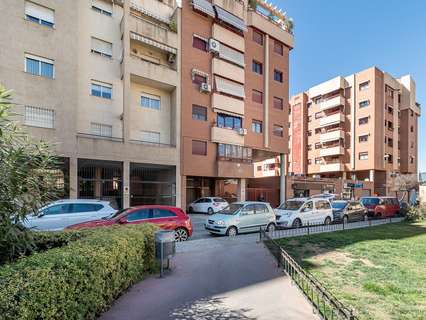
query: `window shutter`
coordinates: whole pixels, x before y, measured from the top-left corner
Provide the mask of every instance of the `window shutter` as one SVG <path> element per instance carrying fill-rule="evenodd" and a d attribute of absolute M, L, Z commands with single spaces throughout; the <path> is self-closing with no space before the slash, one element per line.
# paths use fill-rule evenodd
<path fill-rule="evenodd" d="M 112 8 L 112 3 L 107 3 L 106 1 L 98 0 L 92 0 L 92 6 L 93 6 L 109 13 L 112 13 L 113 7 Z"/>
<path fill-rule="evenodd" d="M 34 3 L 26 1 L 25 6 L 25 14 L 54 24 L 54 11 L 51 9 L 38 5 Z"/>
<path fill-rule="evenodd" d="M 92 37 L 92 50 L 94 50 L 98 52 L 100 52 L 107 55 L 112 56 L 112 44 L 108 42 L 95 38 Z"/>

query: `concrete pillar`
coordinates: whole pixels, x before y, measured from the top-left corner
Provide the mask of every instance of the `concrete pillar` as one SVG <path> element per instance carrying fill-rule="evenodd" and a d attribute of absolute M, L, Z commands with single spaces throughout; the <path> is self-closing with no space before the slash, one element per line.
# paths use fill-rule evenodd
<path fill-rule="evenodd" d="M 371 170 L 369 170 L 369 181 L 372 181 L 373 182 L 375 177 L 375 173 L 373 169 Z"/>
<path fill-rule="evenodd" d="M 286 166 L 287 160 L 286 162 L 287 155 L 282 153 L 280 155 L 280 204 L 286 201 L 286 168 L 285 170 Z"/>
<path fill-rule="evenodd" d="M 69 158 L 69 175 L 70 199 L 74 199 L 78 198 L 78 159 L 76 158 Z"/>
<path fill-rule="evenodd" d="M 123 161 L 123 208 L 127 208 L 130 207 L 130 162 L 128 161 Z"/>
<path fill-rule="evenodd" d="M 123 60 L 122 64 L 123 76 L 123 114 L 122 118 L 123 130 L 123 139 L 126 144 L 130 138 L 130 116 L 131 94 L 131 83 L 129 66 L 130 48 L 130 28 L 129 24 L 130 12 L 130 0 L 124 0 L 123 11 Z"/>
<path fill-rule="evenodd" d="M 264 73 L 264 91 L 263 95 L 264 103 L 264 126 L 263 130 L 264 136 L 264 145 L 267 149 L 269 146 L 269 134 L 270 130 L 269 125 L 269 84 L 270 80 L 269 75 L 269 35 L 265 33 L 264 52 L 264 69 L 263 67 Z"/>
<path fill-rule="evenodd" d="M 237 196 L 237 200 L 240 201 L 245 201 L 246 199 L 246 179 L 244 178 L 240 178 L 242 179 L 238 179 Z"/>
<path fill-rule="evenodd" d="M 181 208 L 184 210 L 186 210 L 186 201 L 187 203 L 186 194 L 186 176 L 180 176 L 179 185 L 177 182 L 176 187 L 176 206 Z"/>
<path fill-rule="evenodd" d="M 98 167 L 95 167 L 95 185 L 94 196 L 96 199 L 100 199 L 102 195 L 102 168 Z"/>

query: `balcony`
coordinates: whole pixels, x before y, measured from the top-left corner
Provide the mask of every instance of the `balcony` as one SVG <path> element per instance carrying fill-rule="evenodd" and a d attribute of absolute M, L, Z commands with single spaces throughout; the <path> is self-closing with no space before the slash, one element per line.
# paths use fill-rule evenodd
<path fill-rule="evenodd" d="M 234 15 L 243 20 L 245 19 L 244 13 L 245 13 L 244 3 L 242 2 L 237 1 L 233 0 L 213 0 L 212 3 L 224 9 L 230 13 Z"/>
<path fill-rule="evenodd" d="M 339 96 L 334 97 L 325 101 L 321 102 L 320 106 L 320 110 L 322 111 L 326 110 L 340 106 L 344 106 L 345 105 L 345 101 L 344 97 L 343 97 L 339 95 Z"/>
<path fill-rule="evenodd" d="M 339 162 L 338 163 L 322 164 L 321 164 L 319 169 L 321 173 L 326 172 L 335 172 L 344 171 L 344 165 Z"/>
<path fill-rule="evenodd" d="M 162 25 L 154 23 L 143 18 L 131 14 L 129 20 L 129 25 L 130 31 L 140 35 L 144 36 L 161 44 L 163 44 L 173 48 L 178 48 L 178 37 L 177 33 L 170 31 L 167 27 L 163 27 Z"/>
<path fill-rule="evenodd" d="M 212 33 L 212 37 L 217 40 L 225 44 L 242 52 L 246 51 L 245 50 L 245 46 L 244 37 L 241 36 L 215 23 L 213 24 Z"/>
<path fill-rule="evenodd" d="M 214 126 L 211 129 L 211 140 L 212 142 L 229 144 L 238 145 L 244 145 L 244 135 L 240 135 L 236 130 L 226 128 L 222 128 Z"/>
<path fill-rule="evenodd" d="M 217 176 L 221 177 L 234 178 L 253 178 L 254 176 L 253 164 L 249 163 L 243 163 L 231 161 L 224 161 L 218 160 L 217 163 Z"/>
<path fill-rule="evenodd" d="M 213 93 L 212 101 L 212 105 L 215 111 L 215 109 L 217 109 L 229 112 L 235 114 L 244 115 L 244 101 L 242 100 L 237 99 L 217 93 Z"/>
<path fill-rule="evenodd" d="M 343 130 L 339 129 L 341 130 L 337 130 L 325 133 L 321 133 L 320 136 L 320 141 L 321 143 L 334 141 L 337 140 L 344 139 L 345 134 L 344 134 Z"/>
<path fill-rule="evenodd" d="M 222 60 L 215 58 L 214 58 L 212 62 L 212 72 L 225 78 L 230 79 L 239 83 L 244 83 L 245 77 L 245 75 L 244 68 L 239 67 Z"/>
<path fill-rule="evenodd" d="M 333 147 L 320 149 L 320 156 L 323 157 L 331 156 L 342 155 L 344 154 L 344 148 L 340 146 L 335 146 L 337 147 Z"/>
<path fill-rule="evenodd" d="M 129 67 L 131 74 L 140 77 L 148 79 L 156 82 L 165 84 L 169 86 L 176 87 L 178 86 L 179 79 L 177 71 L 165 65 L 157 64 L 147 61 L 135 55 L 131 55 L 129 61 Z"/>
<path fill-rule="evenodd" d="M 314 97 L 323 96 L 329 93 L 336 91 L 345 87 L 345 80 L 343 77 L 339 76 L 332 79 L 315 86 L 311 88 L 308 92 L 310 97 Z"/>
<path fill-rule="evenodd" d="M 320 121 L 319 127 L 325 127 L 331 125 L 339 124 L 341 122 L 345 122 L 345 117 L 343 113 L 339 112 L 331 115 L 326 116 L 321 118 Z"/>

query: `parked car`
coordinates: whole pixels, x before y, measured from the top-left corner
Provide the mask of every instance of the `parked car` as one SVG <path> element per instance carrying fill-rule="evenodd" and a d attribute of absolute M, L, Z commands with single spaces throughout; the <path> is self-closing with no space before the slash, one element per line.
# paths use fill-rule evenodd
<path fill-rule="evenodd" d="M 205 224 L 205 229 L 213 234 L 236 236 L 237 234 L 249 232 L 259 231 L 261 227 L 265 227 L 269 231 L 275 230 L 276 225 L 274 212 L 269 203 L 250 201 L 246 201 L 242 202 L 235 202 L 230 204 L 229 206 L 208 218 Z"/>
<path fill-rule="evenodd" d="M 96 219 L 100 219 L 116 212 L 117 210 L 111 207 L 110 203 L 107 201 L 84 199 L 68 199 L 66 200 L 59 200 L 51 203 L 42 208 L 36 213 L 32 215 L 28 215 L 24 225 L 28 228 L 41 231 L 54 231 L 61 230 L 70 225 Z"/>
<path fill-rule="evenodd" d="M 313 195 L 309 198 L 314 199 L 319 198 L 326 199 L 330 201 L 333 201 L 338 199 L 338 195 L 337 194 L 327 193 L 321 193 L 323 194 L 319 194 Z"/>
<path fill-rule="evenodd" d="M 334 221 L 337 221 L 346 223 L 354 221 L 359 221 L 368 220 L 368 210 L 362 205 L 360 201 L 337 200 L 332 202 L 332 206 Z"/>
<path fill-rule="evenodd" d="M 399 200 L 395 197 L 362 197 L 360 200 L 364 207 L 368 208 L 368 215 L 372 217 L 391 217 L 396 215 L 400 213 L 400 205 Z"/>
<path fill-rule="evenodd" d="M 193 230 L 192 223 L 189 217 L 182 209 L 170 206 L 154 205 L 146 205 L 142 206 L 137 206 L 122 210 L 102 219 L 72 225 L 66 229 L 78 229 L 100 227 L 105 227 L 115 225 L 128 225 L 146 223 L 150 223 L 158 225 L 161 229 L 168 230 L 175 230 L 175 241 L 186 241 L 192 234 Z"/>
<path fill-rule="evenodd" d="M 305 225 L 326 224 L 330 224 L 333 220 L 333 214 L 330 201 L 328 199 L 320 198 L 296 198 L 288 200 L 275 209 L 277 225 L 284 228 L 293 227 L 300 227 Z"/>
<path fill-rule="evenodd" d="M 211 215 L 212 214 L 221 210 L 225 208 L 229 205 L 227 201 L 219 197 L 203 197 L 189 204 L 188 209 L 190 213 L 196 212 L 201 213 L 207 213 Z"/>

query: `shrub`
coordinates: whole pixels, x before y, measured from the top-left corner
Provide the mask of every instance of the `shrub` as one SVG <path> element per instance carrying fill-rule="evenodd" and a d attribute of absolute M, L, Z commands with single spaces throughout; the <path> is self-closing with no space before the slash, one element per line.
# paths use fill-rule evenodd
<path fill-rule="evenodd" d="M 20 259 L 16 262 L 0 267 L 0 313 L 3 319 L 93 319 L 101 312 L 121 293 L 131 285 L 142 278 L 145 273 L 155 270 L 154 245 L 154 232 L 157 227 L 150 225 L 134 225 L 103 228 L 87 231 L 82 231 L 83 235 L 80 240 L 68 242 L 68 245 L 38 253 Z"/>
<path fill-rule="evenodd" d="M 426 220 L 426 209 L 424 208 L 414 207 L 410 207 L 407 212 L 406 214 L 407 220 L 412 221 L 417 221 Z"/>

